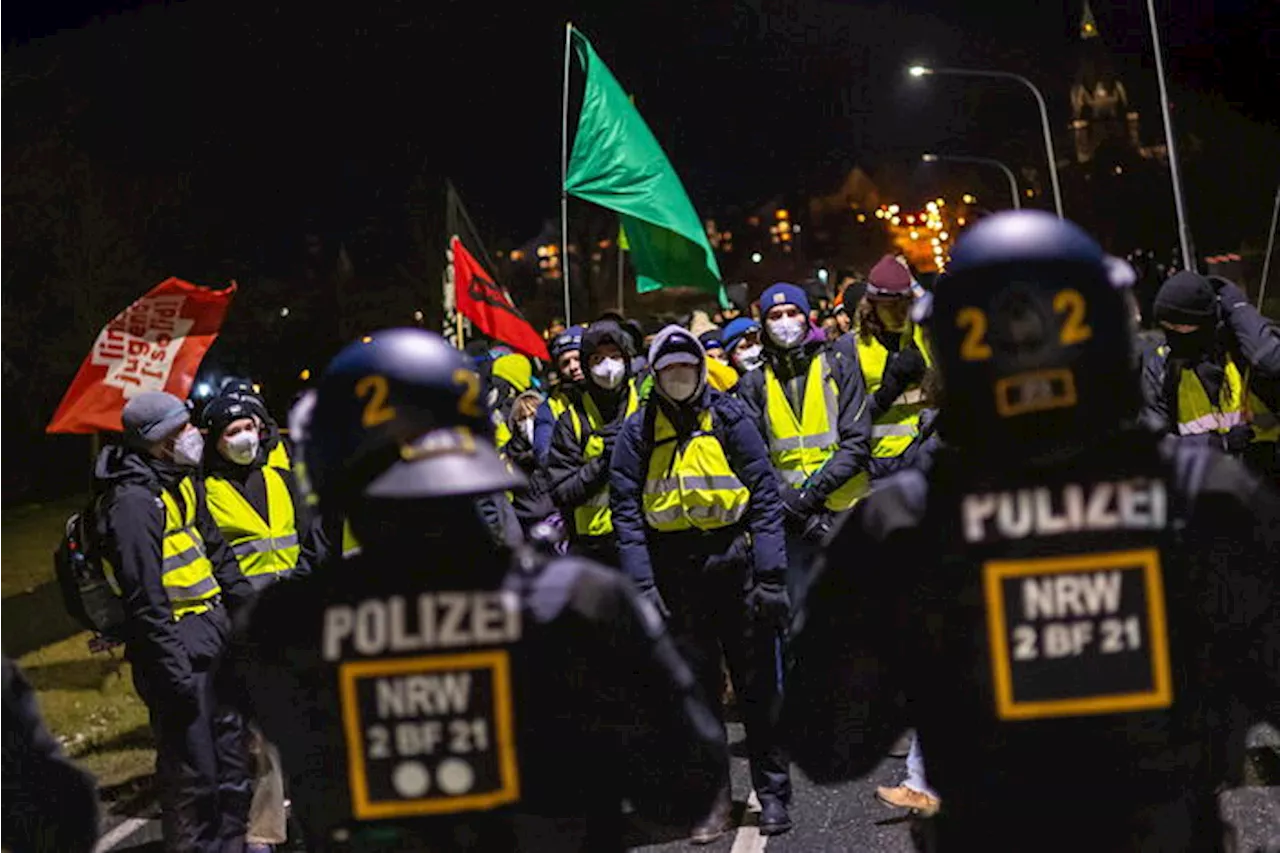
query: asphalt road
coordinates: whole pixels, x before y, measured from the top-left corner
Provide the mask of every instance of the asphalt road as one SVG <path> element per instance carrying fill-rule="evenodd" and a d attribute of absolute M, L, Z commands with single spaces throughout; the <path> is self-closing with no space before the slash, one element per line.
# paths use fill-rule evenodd
<path fill-rule="evenodd" d="M 832 788 L 819 788 L 797 771 L 794 778 L 794 800 L 791 812 L 796 827 L 786 835 L 769 838 L 758 835 L 753 811 L 746 804 L 751 789 L 745 759 L 736 745 L 732 762 L 733 790 L 740 827 L 714 843 L 701 848 L 709 853 L 759 853 L 763 851 L 863 851 L 867 853 L 909 853 L 914 850 L 911 840 L 911 823 L 902 812 L 880 804 L 873 796 L 876 785 L 898 785 L 905 773 L 905 760 L 888 758 L 867 778 Z M 1280 853 L 1280 786 L 1240 788 L 1223 793 L 1221 800 L 1224 818 L 1237 830 L 1241 842 L 1238 853 Z M 160 853 L 159 824 L 152 806 L 142 815 L 124 823 L 119 817 L 110 819 L 99 851 L 113 850 L 134 853 Z M 630 839 L 634 850 L 647 852 L 695 850 L 682 835 L 646 836 L 637 829 Z M 1280 737 L 1273 731 L 1260 734 L 1255 730 L 1250 746 L 1267 748 L 1275 757 L 1280 757 Z M 739 745 L 743 737 L 742 726 L 730 723 L 730 742 Z"/>

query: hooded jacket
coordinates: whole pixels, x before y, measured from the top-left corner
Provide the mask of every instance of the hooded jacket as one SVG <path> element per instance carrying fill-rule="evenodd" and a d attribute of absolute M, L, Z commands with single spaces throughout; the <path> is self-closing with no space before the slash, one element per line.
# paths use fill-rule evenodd
<path fill-rule="evenodd" d="M 102 495 L 97 516 L 99 540 L 121 589 L 127 620 L 123 631 L 129 660 L 146 671 L 149 680 L 159 681 L 170 694 L 195 703 L 196 696 L 190 673 L 211 666 L 225 644 L 230 626 L 227 615 L 218 609 L 176 621 L 162 581 L 162 543 L 165 523 L 161 492 L 167 488 L 178 502 L 182 500 L 174 488 L 186 475 L 193 478 L 197 500 L 195 521 L 224 600 L 233 609 L 250 598 L 254 592 L 207 510 L 203 482 L 195 472 L 153 459 L 120 445 L 103 449 L 95 466 L 95 490 Z"/>
<path fill-rule="evenodd" d="M 521 471 L 529 481 L 528 488 L 513 493 L 511 505 L 524 531 L 557 511 L 551 498 L 547 472 L 539 465 L 534 445 L 509 414 L 509 427 L 512 436 L 501 452 L 509 464 Z M 512 406 L 513 413 L 521 397 L 541 398 L 537 392 L 527 391 L 520 395 Z"/>
<path fill-rule="evenodd" d="M 751 532 L 755 578 L 782 577 L 787 567 L 780 486 L 760 433 L 746 408 L 736 399 L 707 386 L 705 371 L 705 354 L 696 338 L 684 330 L 673 326 L 656 336 L 649 353 L 652 364 L 665 352 L 677 348 L 698 353 L 704 368 L 702 388 L 690 400 L 677 406 L 656 390 L 643 407 L 627 419 L 617 440 L 610 480 L 611 509 L 621 568 L 643 589 L 654 587 L 651 547 L 658 537 L 683 535 L 663 534 L 648 530 L 643 511 L 643 493 L 652 447 L 653 407 L 660 406 L 680 435 L 689 435 L 697 425 L 697 413 L 709 408 L 713 415 L 713 434 L 722 447 L 732 471 L 752 495 L 741 525 Z"/>
<path fill-rule="evenodd" d="M 1241 371 L 1248 369 L 1250 389 L 1275 413 L 1280 414 L 1280 327 L 1265 318 L 1252 306 L 1239 288 L 1223 279 L 1210 278 L 1205 283 L 1217 287 L 1216 300 L 1221 320 L 1211 349 L 1205 353 L 1204 361 L 1193 363 L 1156 348 L 1143 353 L 1141 387 L 1143 402 L 1142 419 L 1158 431 L 1178 435 L 1177 379 L 1183 368 L 1194 369 L 1198 376 L 1206 373 L 1209 381 L 1201 380 L 1210 391 L 1221 383 L 1221 366 L 1225 353 L 1230 353 Z M 1179 440 L 1200 444 L 1215 444 L 1219 437 L 1215 432 L 1196 435 L 1180 436 Z M 1157 315 L 1162 307 L 1157 304 Z"/>
<path fill-rule="evenodd" d="M 269 520 L 269 502 L 264 471 L 269 452 L 261 444 L 254 460 L 245 466 L 224 458 L 217 448 L 218 438 L 212 431 L 207 435 L 203 457 L 203 478 L 206 482 L 211 477 L 219 477 L 233 486 L 262 519 Z M 300 551 L 296 567 L 287 573 L 287 577 L 300 578 L 310 573 L 326 557 L 328 542 L 321 532 L 317 518 L 303 498 L 294 473 L 287 469 L 273 468 L 273 472 L 282 478 L 293 506 L 295 523 Z"/>
<path fill-rule="evenodd" d="M 865 383 L 852 336 L 845 336 L 833 342 L 807 341 L 789 351 L 779 348 L 768 334 L 762 334 L 766 365 L 772 366 L 794 410 L 799 415 L 812 359 L 824 352 L 838 389 L 836 426 L 839 437 L 839 446 L 820 471 L 813 476 L 804 490 L 805 511 L 817 511 L 822 507 L 828 496 L 853 477 L 869 469 L 872 420 Z M 743 403 L 768 447 L 765 390 L 765 372 L 763 368 L 744 373 L 737 386 L 736 395 Z"/>
<path fill-rule="evenodd" d="M 626 334 L 618 323 L 610 320 L 594 322 L 583 335 L 581 358 L 587 376 L 582 383 L 582 390 L 573 404 L 583 429 L 581 438 L 576 434 L 572 417 L 568 411 L 561 415 L 554 429 L 547 459 L 547 469 L 552 488 L 551 494 L 556 505 L 564 511 L 578 507 L 609 482 L 610 456 L 606 453 L 589 460 L 584 460 L 584 452 L 590 429 L 581 398 L 589 395 L 607 423 L 602 433 L 616 435 L 621 426 L 631 382 L 628 354 L 630 345 Z M 591 356 L 603 343 L 612 343 L 620 349 L 627 371 L 622 382 L 615 391 L 607 391 L 599 387 L 590 376 L 588 365 Z"/>

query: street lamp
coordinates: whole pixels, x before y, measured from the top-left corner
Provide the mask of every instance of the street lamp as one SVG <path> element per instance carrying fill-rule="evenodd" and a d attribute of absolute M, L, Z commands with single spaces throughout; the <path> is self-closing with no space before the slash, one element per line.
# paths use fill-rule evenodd
<path fill-rule="evenodd" d="M 1195 272 L 1196 266 L 1189 226 L 1187 221 L 1181 183 L 1180 170 L 1170 109 L 1159 34 L 1153 0 L 1147 0 L 1147 10 L 1152 37 L 1163 121 L 1166 137 L 1166 147 L 1179 230 L 1180 245 L 1185 269 Z"/>
<path fill-rule="evenodd" d="M 1045 100 L 1037 87 L 1026 77 L 1012 72 L 953 68 L 937 68 L 915 64 L 908 69 L 909 76 L 918 78 L 936 74 L 976 77 L 1017 81 L 1029 89 L 1035 98 L 1039 109 L 1046 153 L 1048 161 L 1056 211 L 1059 218 L 1064 218 L 1063 208 L 1056 161 Z"/>
<path fill-rule="evenodd" d="M 1010 190 L 1013 210 L 1020 210 L 1021 204 L 1016 179 L 1011 169 L 1004 163 L 996 159 L 961 155 L 941 155 L 926 153 L 921 158 L 923 162 L 930 163 L 937 162 L 941 160 L 986 165 L 997 167 L 1003 172 L 1008 181 Z"/>

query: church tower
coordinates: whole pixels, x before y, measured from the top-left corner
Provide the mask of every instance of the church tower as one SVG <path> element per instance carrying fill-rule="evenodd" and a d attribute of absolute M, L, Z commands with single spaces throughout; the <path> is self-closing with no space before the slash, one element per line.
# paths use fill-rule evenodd
<path fill-rule="evenodd" d="M 1121 145 L 1141 154 L 1139 114 L 1130 105 L 1126 88 L 1116 73 L 1109 53 L 1101 39 L 1096 19 L 1089 1 L 1085 0 L 1079 28 L 1079 64 L 1071 89 L 1072 120 L 1070 124 L 1076 162 L 1082 164 L 1091 163 L 1105 142 L 1109 148 Z"/>

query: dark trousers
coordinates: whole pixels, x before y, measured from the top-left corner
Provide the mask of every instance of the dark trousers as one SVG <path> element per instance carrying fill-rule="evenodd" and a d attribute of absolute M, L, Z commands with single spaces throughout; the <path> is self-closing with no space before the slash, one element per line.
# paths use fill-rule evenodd
<path fill-rule="evenodd" d="M 726 662 L 743 715 L 752 781 L 759 798 L 791 801 L 789 760 L 780 736 L 778 720 L 783 695 L 781 671 L 781 638 L 774 627 L 757 625 L 746 611 L 745 598 L 752 576 L 752 559 L 746 534 L 733 530 L 720 533 L 685 532 L 670 534 L 650 533 L 656 585 L 670 613 L 668 628 L 723 725 L 721 659 Z"/>
<path fill-rule="evenodd" d="M 244 849 L 252 786 L 247 731 L 239 712 L 217 703 L 212 674 L 207 668 L 192 671 L 197 697 L 196 706 L 177 702 L 144 665 L 134 667 L 134 685 L 148 708 L 157 751 L 157 784 L 162 815 L 162 831 L 166 853 L 238 853 Z"/>

